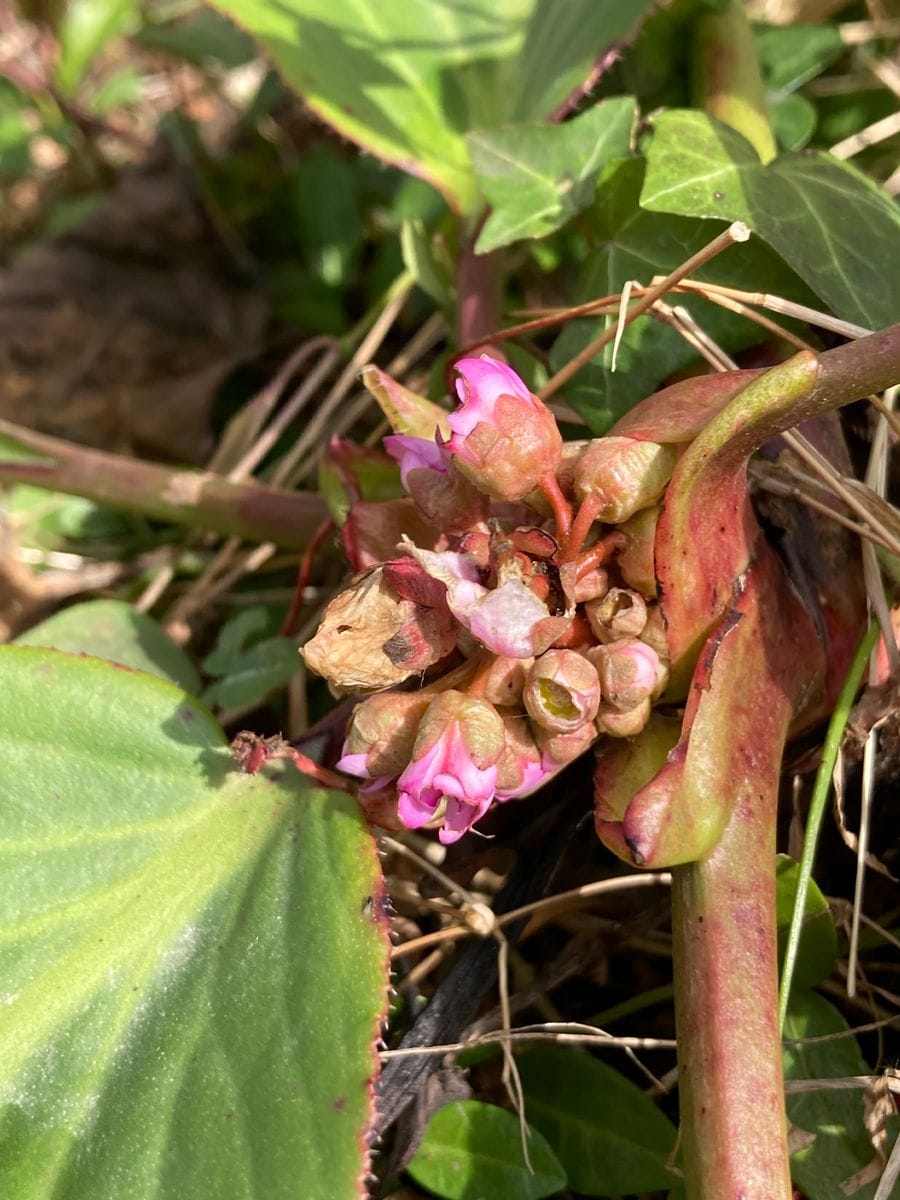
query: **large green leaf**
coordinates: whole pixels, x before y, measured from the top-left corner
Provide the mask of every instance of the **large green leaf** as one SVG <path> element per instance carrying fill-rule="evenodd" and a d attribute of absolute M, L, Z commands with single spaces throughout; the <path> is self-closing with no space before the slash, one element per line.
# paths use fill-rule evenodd
<path fill-rule="evenodd" d="M 608 1196 L 653 1191 L 673 1186 L 678 1178 L 665 1167 L 676 1141 L 676 1130 L 665 1116 L 637 1086 L 604 1063 L 584 1053 L 563 1047 L 538 1047 L 518 1059 L 526 1100 L 526 1116 L 544 1135 L 568 1173 L 571 1190 L 589 1195 Z"/>
<path fill-rule="evenodd" d="M 377 919 L 381 881 L 371 841 L 349 797 L 306 788 L 297 773 L 249 776 L 236 769 L 219 727 L 202 707 L 168 683 L 97 660 L 34 648 L 4 647 L 0 652 L 3 704 L 0 714 L 0 905 L 2 909 L 0 1043 L 0 1195 L 18 1200 L 251 1200 L 348 1200 L 361 1194 L 376 1036 L 384 1008 L 387 942 Z"/>
<path fill-rule="evenodd" d="M 607 162 L 629 154 L 636 113 L 634 99 L 616 96 L 561 125 L 529 124 L 472 132 L 466 139 L 478 183 L 493 208 L 478 239 L 476 250 L 483 253 L 521 239 L 547 236 L 592 202 L 597 174 Z"/>
<path fill-rule="evenodd" d="M 644 211 L 637 205 L 646 171 L 642 159 L 615 162 L 601 176 L 595 205 L 587 217 L 599 248 L 587 260 L 577 287 L 576 302 L 619 293 L 629 279 L 648 284 L 655 275 L 670 272 L 704 246 L 715 232 L 706 220 Z M 697 352 L 673 329 L 648 316 L 631 323 L 620 343 L 613 372 L 613 346 L 609 345 L 579 372 L 566 391 L 566 399 L 580 411 L 594 433 L 602 434 L 635 403 L 650 394 L 665 379 L 697 359 Z M 809 304 L 816 299 L 758 238 L 731 248 L 696 273 L 695 278 L 743 289 L 772 291 Z M 698 297 L 681 294 L 670 301 L 686 307 L 706 332 L 731 353 L 753 344 L 761 338 L 758 326 Z M 550 363 L 555 371 L 576 354 L 607 325 L 618 320 L 616 313 L 608 317 L 570 322 L 553 346 Z"/>
<path fill-rule="evenodd" d="M 416 1155 L 407 1169 L 416 1181 L 446 1200 L 541 1200 L 560 1191 L 566 1184 L 565 1172 L 541 1134 L 531 1129 L 528 1141 L 529 1168 L 523 1154 L 520 1123 L 515 1115 L 496 1106 L 472 1100 L 452 1103 L 438 1110 L 431 1119 Z"/>
<path fill-rule="evenodd" d="M 455 206 L 471 211 L 479 201 L 463 138 L 468 131 L 547 117 L 585 79 L 602 49 L 630 34 L 652 0 L 415 0 L 215 0 L 262 43 L 286 79 L 322 117 L 347 136 L 383 158 L 431 180 Z"/>
<path fill-rule="evenodd" d="M 900 207 L 854 167 L 821 153 L 786 153 L 764 167 L 747 141 L 730 128 L 696 111 L 661 112 L 654 120 L 654 131 L 647 153 L 647 174 L 639 203 L 647 209 L 695 217 L 743 220 L 783 258 L 839 317 L 877 330 L 900 318 L 900 276 L 885 269 L 885 262 L 900 243 Z"/>
<path fill-rule="evenodd" d="M 874 1149 L 865 1129 L 863 1099 L 860 1089 L 823 1089 L 787 1095 L 787 1111 L 791 1122 L 799 1129 L 814 1136 L 815 1140 L 792 1156 L 791 1169 L 793 1180 L 811 1200 L 845 1200 L 848 1194 L 840 1185 L 873 1160 Z M 844 1078 L 870 1074 L 855 1038 L 849 1035 L 847 1023 L 838 1011 L 822 997 L 810 991 L 799 991 L 792 994 L 784 1031 L 786 1042 L 784 1053 L 785 1077 L 790 1080 L 806 1080 Z M 876 1184 L 870 1183 L 853 1192 L 854 1200 L 871 1200 Z M 789 1039 L 826 1038 L 832 1039 L 792 1045 Z"/>
<path fill-rule="evenodd" d="M 59 611 L 17 637 L 16 644 L 52 648 L 73 653 L 84 653 L 154 674 L 175 684 L 194 695 L 200 692 L 200 677 L 189 657 L 168 635 L 159 623 L 147 614 L 139 612 L 126 602 L 110 599 L 83 602 Z"/>

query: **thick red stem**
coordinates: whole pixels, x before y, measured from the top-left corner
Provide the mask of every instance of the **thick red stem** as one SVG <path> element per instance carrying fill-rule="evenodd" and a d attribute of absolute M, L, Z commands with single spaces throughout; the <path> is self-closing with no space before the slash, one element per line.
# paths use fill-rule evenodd
<path fill-rule="evenodd" d="M 563 543 L 568 536 L 572 525 L 572 511 L 571 506 L 562 491 L 554 473 L 550 471 L 541 477 L 538 484 L 552 508 L 559 541 Z"/>

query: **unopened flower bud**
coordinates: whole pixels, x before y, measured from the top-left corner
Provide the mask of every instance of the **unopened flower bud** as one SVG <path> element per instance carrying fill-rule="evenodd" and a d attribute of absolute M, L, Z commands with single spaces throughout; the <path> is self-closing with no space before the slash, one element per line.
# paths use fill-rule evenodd
<path fill-rule="evenodd" d="M 599 732 L 611 737 L 622 738 L 633 738 L 643 731 L 651 715 L 651 702 L 648 696 L 635 707 L 625 711 L 617 709 L 611 705 L 601 704 L 596 721 L 596 726 Z"/>
<path fill-rule="evenodd" d="M 645 698 L 650 700 L 665 683 L 666 670 L 655 651 L 647 644 L 635 638 L 628 638 L 608 645 L 596 647 L 588 652 L 588 657 L 595 667 L 599 676 L 603 699 L 605 703 L 623 712 L 636 708 Z"/>
<path fill-rule="evenodd" d="M 483 694 L 486 700 L 495 705 L 505 707 L 514 705 L 520 702 L 525 685 L 528 671 L 533 662 L 533 658 L 521 659 L 499 656 L 492 663 L 487 674 Z"/>
<path fill-rule="evenodd" d="M 642 596 L 636 590 L 616 587 L 609 589 L 603 597 L 597 600 L 589 601 L 585 604 L 585 613 L 595 637 L 603 644 L 611 643 L 629 637 L 638 637 L 643 631 L 647 618 L 647 606 Z"/>
<path fill-rule="evenodd" d="M 383 693 L 366 699 L 354 709 L 348 729 L 341 758 L 336 765 L 341 771 L 368 780 L 388 780 L 399 775 L 409 763 L 421 719 L 431 700 L 431 696 L 414 693 Z"/>
<path fill-rule="evenodd" d="M 498 764 L 496 799 L 505 800 L 521 797 L 533 791 L 545 781 L 548 773 L 542 763 L 542 754 L 536 743 L 527 718 L 522 714 L 502 716 L 505 733 L 505 745 Z"/>
<path fill-rule="evenodd" d="M 553 732 L 569 732 L 592 720 L 596 714 L 600 701 L 600 681 L 593 665 L 583 656 L 575 651 L 563 649 L 551 649 L 537 659 L 530 669 L 523 696 L 525 706 L 534 723 Z"/>
<path fill-rule="evenodd" d="M 618 528 L 626 539 L 625 547 L 618 552 L 616 560 L 624 580 L 632 588 L 648 599 L 655 597 L 657 590 L 654 553 L 656 529 L 660 510 L 658 504 L 639 511 Z"/>
<path fill-rule="evenodd" d="M 609 572 L 603 568 L 596 568 L 579 577 L 574 585 L 573 596 L 575 603 L 600 600 L 609 592 Z"/>
<path fill-rule="evenodd" d="M 666 661 L 670 658 L 665 624 L 662 612 L 658 605 L 650 605 L 647 610 L 647 621 L 640 635 L 640 640 L 645 642 L 655 650 L 662 661 Z"/>
<path fill-rule="evenodd" d="M 494 797 L 498 773 L 498 764 L 505 745 L 504 724 L 493 706 L 485 701 L 451 689 L 432 700 L 421 721 L 410 761 L 397 782 L 399 815 L 407 828 L 419 828 L 434 816 L 442 799 L 446 803 L 439 839 L 446 844 L 456 841 L 487 811 Z"/>
<path fill-rule="evenodd" d="M 529 389 L 510 366 L 486 356 L 461 359 L 455 366 L 462 378 L 456 383 L 461 405 L 448 418 L 452 436 L 445 445 L 461 473 L 481 491 L 499 501 L 519 501 L 537 485 L 542 476 L 555 470 L 561 455 L 562 439 L 553 414 Z"/>
<path fill-rule="evenodd" d="M 555 732 L 535 726 L 534 732 L 536 741 L 542 753 L 545 769 L 556 771 L 560 769 L 580 756 L 596 741 L 598 734 L 597 728 L 593 721 L 588 721 L 568 732 Z"/>
<path fill-rule="evenodd" d="M 583 502 L 590 499 L 597 505 L 596 519 L 608 524 L 617 524 L 626 520 L 639 510 L 655 502 L 665 489 L 678 458 L 678 450 L 675 446 L 617 436 L 611 436 L 592 440 L 576 466 L 574 486 L 577 498 Z"/>

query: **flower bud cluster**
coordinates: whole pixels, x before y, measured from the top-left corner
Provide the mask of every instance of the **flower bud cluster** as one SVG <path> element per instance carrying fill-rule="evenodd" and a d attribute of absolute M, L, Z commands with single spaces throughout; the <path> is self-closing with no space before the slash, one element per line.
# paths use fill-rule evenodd
<path fill-rule="evenodd" d="M 441 842 L 455 842 L 493 806 L 532 793 L 601 737 L 633 737 L 642 730 L 668 681 L 665 630 L 657 604 L 652 552 L 659 498 L 675 464 L 674 448 L 617 436 L 564 446 L 553 415 L 508 365 L 485 356 L 457 362 L 459 406 L 431 439 L 399 432 L 385 439 L 386 450 L 397 463 L 409 499 L 387 501 L 379 532 L 410 513 L 385 561 L 367 568 L 327 609 L 319 630 L 303 650 L 307 663 L 340 692 L 372 693 L 353 710 L 338 768 L 358 779 L 360 800 L 373 822 L 391 827 L 416 828 L 436 822 Z M 379 506 L 369 503 L 363 515 L 368 522 Z"/>

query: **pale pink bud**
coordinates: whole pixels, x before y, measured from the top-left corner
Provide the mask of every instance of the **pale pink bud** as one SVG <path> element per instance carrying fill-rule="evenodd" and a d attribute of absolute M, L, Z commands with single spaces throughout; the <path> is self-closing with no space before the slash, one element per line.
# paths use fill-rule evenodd
<path fill-rule="evenodd" d="M 615 642 L 628 637 L 638 637 L 643 631 L 647 617 L 647 606 L 642 596 L 635 590 L 615 587 L 610 589 L 601 599 L 589 601 L 585 604 L 584 610 L 594 636 L 603 644 Z"/>
<path fill-rule="evenodd" d="M 624 711 L 602 703 L 595 722 L 599 732 L 611 737 L 624 738 L 634 737 L 643 731 L 651 715 L 651 702 L 648 696 L 634 708 Z"/>
<path fill-rule="evenodd" d="M 485 701 L 450 689 L 432 700 L 421 721 L 411 760 L 397 782 L 399 816 L 408 828 L 418 828 L 434 817 L 442 800 L 445 804 L 440 840 L 445 843 L 455 842 L 487 811 L 493 799 L 498 775 L 498 763 L 505 744 L 503 722 L 494 708 Z"/>
<path fill-rule="evenodd" d="M 542 753 L 542 763 L 549 772 L 554 773 L 583 754 L 597 739 L 598 733 L 594 721 L 588 721 L 568 732 L 555 732 L 536 726 L 534 730 L 535 739 Z"/>
<path fill-rule="evenodd" d="M 662 661 L 666 661 L 670 658 L 665 623 L 661 609 L 656 605 L 650 605 L 647 611 L 647 621 L 640 635 L 640 639 L 645 642 L 655 650 Z"/>
<path fill-rule="evenodd" d="M 655 502 L 665 489 L 678 458 L 678 449 L 673 446 L 618 436 L 611 436 L 592 440 L 576 465 L 574 487 L 577 498 L 582 502 L 590 498 L 597 506 L 596 519 L 608 524 L 619 524 L 639 510 Z"/>
<path fill-rule="evenodd" d="M 624 581 L 648 600 L 655 597 L 657 589 L 655 570 L 655 536 L 660 510 L 658 504 L 638 512 L 618 528 L 626 540 L 624 548 L 618 552 L 616 559 Z"/>
<path fill-rule="evenodd" d="M 485 356 L 461 359 L 455 366 L 461 377 L 456 386 L 462 406 L 449 415 L 448 423 L 452 432 L 446 447 L 461 472 L 480 490 L 498 501 L 518 501 L 536 486 L 543 475 L 554 470 L 559 462 L 563 442 L 553 414 L 529 389 L 510 366 Z"/>
<path fill-rule="evenodd" d="M 587 656 L 596 668 L 599 677 L 604 702 L 623 712 L 636 708 L 644 699 L 652 696 L 665 676 L 665 671 L 656 652 L 647 644 L 635 638 L 628 638 L 608 645 L 596 647 L 587 652 Z"/>
<path fill-rule="evenodd" d="M 547 779 L 548 773 L 542 762 L 542 755 L 534 739 L 527 718 L 523 715 L 507 715 L 502 717 L 505 731 L 505 745 L 498 764 L 498 774 L 495 798 L 501 801 L 521 797 L 534 791 Z"/>
<path fill-rule="evenodd" d="M 483 694 L 487 701 L 497 706 L 508 707 L 519 703 L 526 683 L 527 673 L 534 660 L 531 658 L 521 659 L 498 656 L 491 664 L 487 673 Z"/>
<path fill-rule="evenodd" d="M 596 568 L 589 571 L 576 580 L 573 590 L 573 598 L 575 603 L 600 600 L 609 592 L 609 572 L 603 568 Z"/>
<path fill-rule="evenodd" d="M 409 763 L 421 719 L 431 700 L 431 696 L 414 693 L 392 693 L 379 694 L 364 701 L 355 708 L 350 721 L 340 760 L 336 764 L 340 770 L 363 779 L 382 782 L 398 776 Z"/>
<path fill-rule="evenodd" d="M 529 671 L 523 699 L 527 711 L 536 724 L 554 732 L 569 732 L 592 720 L 596 714 L 600 701 L 600 681 L 596 670 L 586 658 L 574 651 L 565 649 L 551 649 L 537 659 Z"/>

